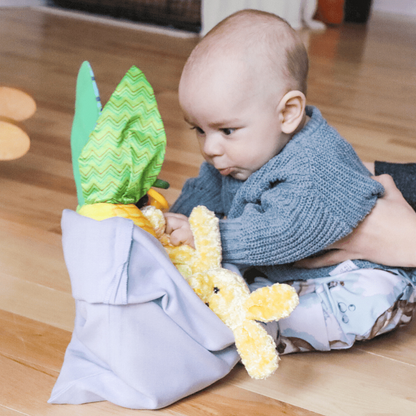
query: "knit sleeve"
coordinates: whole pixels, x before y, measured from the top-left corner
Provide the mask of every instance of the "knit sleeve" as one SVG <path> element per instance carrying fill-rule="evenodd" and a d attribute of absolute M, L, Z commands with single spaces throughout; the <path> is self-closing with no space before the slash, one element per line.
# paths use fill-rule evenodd
<path fill-rule="evenodd" d="M 238 264 L 249 264 L 253 266 L 264 266 L 290 263 L 317 253 L 352 231 L 352 226 L 344 222 L 341 216 L 334 216 L 329 207 L 324 206 L 319 199 L 310 195 L 298 195 L 282 192 L 275 192 L 272 198 L 274 203 L 264 210 L 256 204 L 247 204 L 241 216 L 234 219 L 221 220 L 220 225 L 223 253 L 223 261 Z M 282 205 L 274 205 L 278 200 Z M 264 197 L 263 203 L 268 198 Z"/>
<path fill-rule="evenodd" d="M 375 161 L 375 174 L 378 175 L 385 174 L 389 174 L 393 179 L 397 187 L 401 192 L 406 200 L 412 207 L 416 211 L 416 163 L 409 163 L 405 164 L 381 162 Z"/>
<path fill-rule="evenodd" d="M 185 183 L 180 195 L 170 209 L 170 212 L 180 213 L 189 216 L 193 208 L 199 205 L 203 205 L 220 217 L 224 215 L 221 198 L 222 178 L 218 171 L 206 162 L 201 165 L 199 176 L 195 178 L 188 179 Z"/>
<path fill-rule="evenodd" d="M 320 252 L 331 244 L 350 233 L 365 217 L 372 209 L 378 197 L 385 191 L 380 184 L 370 178 L 370 174 L 364 167 L 350 145 L 341 141 L 333 150 L 328 147 L 334 144 L 332 140 L 322 144 L 320 150 L 317 143 L 295 142 L 286 148 L 265 167 L 263 176 L 261 170 L 253 179 L 249 178 L 244 188 L 235 198 L 241 198 L 243 209 L 229 213 L 228 219 L 220 221 L 224 261 L 239 264 L 249 264 L 255 266 L 264 266 L 290 263 Z M 269 189 L 262 187 L 261 183 L 269 183 Z M 279 172 L 277 177 L 270 176 L 273 171 Z M 275 163 L 280 166 L 271 166 L 270 163 Z"/>

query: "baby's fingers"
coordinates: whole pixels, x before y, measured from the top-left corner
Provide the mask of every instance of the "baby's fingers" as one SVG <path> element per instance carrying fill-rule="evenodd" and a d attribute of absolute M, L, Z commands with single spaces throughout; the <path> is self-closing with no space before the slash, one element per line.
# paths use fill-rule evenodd
<path fill-rule="evenodd" d="M 193 232 L 189 232 L 190 230 L 182 228 L 181 228 L 174 230 L 170 235 L 170 241 L 172 245 L 177 246 L 181 244 L 186 244 L 194 248 L 195 248 L 194 239 L 192 233 Z"/>
<path fill-rule="evenodd" d="M 189 224 L 188 219 L 187 217 L 181 214 L 169 213 L 165 213 L 164 216 L 165 216 L 166 224 L 166 234 L 170 234 L 174 231 Z"/>

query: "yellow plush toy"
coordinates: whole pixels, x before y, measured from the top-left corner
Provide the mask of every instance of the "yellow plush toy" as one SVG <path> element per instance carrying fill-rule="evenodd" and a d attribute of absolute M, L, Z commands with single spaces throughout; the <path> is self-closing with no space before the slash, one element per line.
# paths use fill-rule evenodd
<path fill-rule="evenodd" d="M 276 284 L 258 289 L 251 293 L 245 281 L 240 275 L 221 267 L 221 244 L 218 220 L 213 213 L 203 206 L 199 206 L 193 209 L 189 219 L 195 242 L 195 250 L 188 246 L 181 246 L 175 247 L 169 244 L 168 237 L 163 234 L 164 226 L 163 213 L 153 207 L 148 207 L 142 210 L 144 214 L 157 231 L 158 236 L 167 251 L 172 261 L 182 273 L 195 292 L 224 323 L 233 331 L 237 349 L 250 376 L 257 379 L 263 379 L 269 376 L 277 369 L 279 359 L 274 341 L 259 322 L 267 322 L 276 321 L 289 315 L 298 304 L 298 297 L 296 292 L 291 286 L 284 284 Z"/>
<path fill-rule="evenodd" d="M 257 290 L 251 294 L 247 285 L 241 276 L 221 267 L 221 244 L 218 220 L 212 212 L 201 206 L 194 209 L 189 219 L 194 237 L 196 249 L 186 245 L 176 246 L 170 245 L 169 236 L 165 234 L 165 220 L 161 208 L 167 208 L 167 203 L 162 196 L 150 188 L 161 182 L 156 179 L 163 161 L 165 146 L 164 129 L 151 87 L 140 70 L 134 67 L 125 76 L 104 108 L 97 109 L 98 95 L 92 71 L 88 63 L 83 63 L 78 77 L 76 110 L 71 137 L 73 164 L 79 204 L 78 213 L 99 221 L 116 216 L 131 219 L 134 223 L 160 240 L 172 261 L 204 303 L 233 331 L 237 348 L 249 374 L 254 378 L 265 378 L 274 372 L 278 366 L 278 357 L 273 339 L 259 322 L 268 322 L 287 317 L 297 305 L 298 297 L 292 286 L 277 284 Z M 136 202 L 147 194 L 153 206 L 138 208 Z"/>

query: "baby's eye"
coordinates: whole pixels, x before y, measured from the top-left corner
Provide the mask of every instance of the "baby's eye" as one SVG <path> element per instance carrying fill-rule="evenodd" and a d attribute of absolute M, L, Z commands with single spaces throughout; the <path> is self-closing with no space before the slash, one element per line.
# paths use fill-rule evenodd
<path fill-rule="evenodd" d="M 191 126 L 191 130 L 195 130 L 196 131 L 198 135 L 202 135 L 205 134 L 203 130 L 200 128 L 196 126 L 192 127 Z"/>
<path fill-rule="evenodd" d="M 236 129 L 232 128 L 224 128 L 220 130 L 225 134 L 223 135 L 226 135 L 227 136 L 232 134 Z"/>

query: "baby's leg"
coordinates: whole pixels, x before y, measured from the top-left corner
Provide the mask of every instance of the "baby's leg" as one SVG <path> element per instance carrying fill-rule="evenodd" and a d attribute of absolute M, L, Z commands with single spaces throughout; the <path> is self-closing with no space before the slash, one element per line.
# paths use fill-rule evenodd
<path fill-rule="evenodd" d="M 368 340 L 411 321 L 415 302 L 415 288 L 411 280 L 399 272 L 395 273 L 372 269 L 360 269 L 328 277 L 294 282 L 293 286 L 297 289 L 300 300 L 299 305 L 289 317 L 279 321 L 279 334 L 276 343 L 280 354 L 315 350 L 324 351 L 349 348 L 357 341 Z M 267 279 L 259 278 L 249 287 L 253 290 L 261 286 L 272 284 Z"/>

